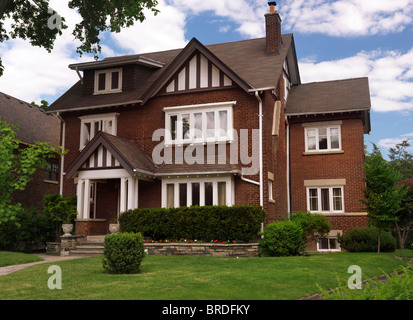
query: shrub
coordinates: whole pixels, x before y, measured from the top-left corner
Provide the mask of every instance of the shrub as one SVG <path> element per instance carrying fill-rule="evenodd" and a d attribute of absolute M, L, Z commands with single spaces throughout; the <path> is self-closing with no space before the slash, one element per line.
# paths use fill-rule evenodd
<path fill-rule="evenodd" d="M 314 240 L 317 241 L 322 238 L 325 238 L 329 233 L 332 227 L 326 216 L 319 214 L 313 214 L 309 212 L 299 212 L 291 214 L 291 221 L 298 223 L 303 229 L 305 236 L 304 242 L 309 242 Z"/>
<path fill-rule="evenodd" d="M 105 244 L 103 260 L 103 268 L 110 273 L 121 274 L 130 274 L 139 272 L 140 266 L 145 254 L 144 251 L 144 241 L 142 235 L 139 233 L 116 233 L 105 236 Z"/>
<path fill-rule="evenodd" d="M 356 227 L 351 229 L 344 234 L 338 236 L 338 241 L 341 247 L 347 251 L 352 252 L 377 252 L 378 248 L 378 232 L 377 228 L 371 227 L 366 228 L 360 227 Z M 380 250 L 384 252 L 391 252 L 395 251 L 397 244 L 396 239 L 392 236 L 390 232 L 382 231 L 380 233 Z"/>
<path fill-rule="evenodd" d="M 299 224 L 291 221 L 286 220 L 284 221 L 271 223 L 264 228 L 264 238 L 260 240 L 260 256 L 288 256 L 299 255 L 303 250 L 303 245 L 305 236 L 305 232 Z"/>
<path fill-rule="evenodd" d="M 17 213 L 14 220 L 4 222 L 0 224 L 0 250 L 30 252 L 45 244 L 48 241 L 52 241 L 54 237 L 52 224 L 50 221 L 39 209 L 35 208 L 27 209 L 26 208 Z"/>
<path fill-rule="evenodd" d="M 265 213 L 261 207 L 251 206 L 233 206 L 229 207 L 225 206 L 192 206 L 192 207 L 141 209 L 129 210 L 120 214 L 119 221 L 124 232 L 142 233 L 143 237 L 148 237 L 155 240 L 166 239 L 177 239 L 181 238 L 203 240 L 207 241 L 216 240 L 235 240 L 248 241 L 257 237 L 261 227 L 261 223 L 264 221 Z"/>

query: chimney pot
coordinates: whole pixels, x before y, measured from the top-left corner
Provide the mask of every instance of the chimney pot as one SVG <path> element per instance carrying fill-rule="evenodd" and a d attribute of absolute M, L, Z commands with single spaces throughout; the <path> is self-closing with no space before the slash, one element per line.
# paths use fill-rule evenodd
<path fill-rule="evenodd" d="M 271 1 L 269 2 L 268 3 L 269 7 L 270 5 L 270 13 L 274 13 L 275 11 L 275 6 L 277 5 L 275 1 Z"/>

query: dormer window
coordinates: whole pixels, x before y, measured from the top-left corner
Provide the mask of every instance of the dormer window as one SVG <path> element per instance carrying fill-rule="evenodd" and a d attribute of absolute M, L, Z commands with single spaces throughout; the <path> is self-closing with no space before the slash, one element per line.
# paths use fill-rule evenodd
<path fill-rule="evenodd" d="M 111 69 L 95 71 L 95 87 L 94 94 L 102 94 L 113 93 L 122 91 L 122 68 L 116 69 Z"/>

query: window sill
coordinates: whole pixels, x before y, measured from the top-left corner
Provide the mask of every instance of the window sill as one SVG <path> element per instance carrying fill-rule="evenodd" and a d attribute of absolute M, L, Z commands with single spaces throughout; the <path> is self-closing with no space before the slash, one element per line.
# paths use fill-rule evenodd
<path fill-rule="evenodd" d="M 271 203 L 275 203 L 275 200 L 273 199 L 269 199 L 268 202 Z"/>
<path fill-rule="evenodd" d="M 215 145 L 221 144 L 225 144 L 229 143 L 231 144 L 235 141 L 231 139 L 226 139 L 228 140 L 213 140 L 194 142 L 187 141 L 171 142 L 166 142 L 164 146 L 166 147 L 170 147 L 177 146 L 175 147 L 188 146 L 202 146 L 210 144 L 217 144 Z"/>
<path fill-rule="evenodd" d="M 122 90 L 110 90 L 108 91 L 104 91 L 94 92 L 93 95 L 100 95 L 107 94 L 118 93 L 122 93 Z"/>
<path fill-rule="evenodd" d="M 342 154 L 345 152 L 342 150 L 339 150 L 335 151 L 323 151 L 307 152 L 303 152 L 303 155 L 307 156 L 308 155 L 320 155 L 337 154 Z"/>
<path fill-rule="evenodd" d="M 58 181 L 50 180 L 43 180 L 44 183 L 54 184 L 58 185 L 60 183 Z"/>

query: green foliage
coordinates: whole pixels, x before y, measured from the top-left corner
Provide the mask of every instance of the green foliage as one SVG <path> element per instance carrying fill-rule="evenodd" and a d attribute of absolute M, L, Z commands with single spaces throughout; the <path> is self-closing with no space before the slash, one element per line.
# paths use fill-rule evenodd
<path fill-rule="evenodd" d="M 338 236 L 338 241 L 342 249 L 351 252 L 376 252 L 378 249 L 378 244 L 377 240 L 378 236 L 378 229 L 373 227 L 365 228 L 361 227 L 350 228 L 345 234 Z M 397 243 L 396 239 L 392 236 L 390 232 L 381 231 L 380 239 L 380 243 L 381 251 L 387 252 L 391 252 L 395 251 Z"/>
<path fill-rule="evenodd" d="M 401 267 L 394 270 L 393 274 L 386 275 L 386 282 L 384 283 L 377 278 L 369 280 L 364 284 L 362 285 L 362 289 L 350 289 L 347 284 L 343 284 L 339 282 L 339 287 L 331 292 L 321 289 L 323 298 L 325 300 L 413 300 L 413 272 L 411 268 Z"/>
<path fill-rule="evenodd" d="M 292 213 L 290 219 L 294 222 L 300 224 L 305 233 L 305 242 L 316 241 L 327 236 L 331 230 L 332 225 L 331 224 L 326 216 L 319 214 L 313 214 L 309 212 L 299 212 L 295 213 Z"/>
<path fill-rule="evenodd" d="M 101 52 L 100 39 L 101 33 L 106 31 L 115 32 L 120 32 L 122 28 L 128 27 L 133 25 L 136 20 L 141 22 L 146 18 L 143 10 L 147 9 L 156 15 L 159 11 L 154 7 L 158 4 L 156 0 L 124 0 L 112 1 L 90 0 L 71 0 L 67 3 L 69 8 L 74 10 L 81 15 L 81 21 L 77 23 L 72 33 L 75 39 L 80 41 L 81 43 L 77 50 L 80 55 L 84 53 L 93 53 L 97 60 L 97 54 Z M 28 41 L 34 46 L 44 47 L 49 52 L 52 50 L 57 36 L 62 34 L 62 30 L 67 28 L 64 17 L 59 16 L 49 5 L 50 0 L 21 1 L 4 0 L 0 5 L 0 43 L 11 38 L 20 38 Z M 4 27 L 4 22 L 5 18 L 12 18 L 11 28 L 8 33 Z M 0 76 L 2 75 L 3 67 L 0 60 Z"/>
<path fill-rule="evenodd" d="M 399 172 L 403 180 L 404 179 L 408 179 L 413 178 L 413 155 L 406 150 L 412 145 L 409 143 L 409 139 L 407 139 L 396 145 L 395 148 L 389 148 L 389 156 L 391 165 L 395 168 L 395 170 Z"/>
<path fill-rule="evenodd" d="M 45 245 L 47 241 L 53 240 L 54 233 L 53 230 L 53 226 L 50 220 L 39 210 L 35 208 L 23 209 L 14 216 L 14 220 L 0 224 L 0 250 L 17 251 L 30 252 L 37 247 Z"/>
<path fill-rule="evenodd" d="M 306 236 L 306 232 L 303 229 L 300 224 L 289 220 L 283 220 L 285 221 L 276 222 L 269 224 L 265 227 L 263 232 L 264 238 L 260 240 L 260 246 L 259 250 L 260 256 L 292 256 L 301 254 L 304 249 L 304 240 Z"/>
<path fill-rule="evenodd" d="M 76 196 L 64 198 L 59 194 L 50 194 L 44 196 L 44 213 L 50 220 L 54 225 L 56 241 L 58 241 L 61 234 L 61 227 L 62 223 L 71 223 L 77 215 L 77 200 Z"/>
<path fill-rule="evenodd" d="M 362 189 L 365 199 L 359 200 L 364 204 L 368 214 L 368 218 L 371 224 L 375 226 L 379 229 L 378 238 L 378 252 L 380 252 L 380 229 L 384 229 L 398 221 L 397 213 L 400 208 L 402 200 L 405 197 L 407 190 L 404 186 L 396 187 L 396 183 L 400 180 L 400 174 L 393 167 L 390 163 L 384 160 L 377 146 L 373 144 L 374 148 L 372 153 L 367 155 L 364 168 L 365 174 L 366 188 Z"/>
<path fill-rule="evenodd" d="M 140 232 L 144 236 L 155 240 L 166 239 L 176 239 L 183 238 L 209 241 L 214 240 L 240 240 L 247 241 L 256 237 L 264 220 L 265 214 L 261 207 L 249 206 L 204 206 L 200 207 L 197 206 L 166 209 L 167 208 L 141 209 L 129 210 L 120 214 L 119 221 L 124 232 Z"/>
<path fill-rule="evenodd" d="M 103 260 L 103 268 L 110 273 L 119 274 L 127 274 L 138 273 L 140 268 L 141 263 L 145 255 L 144 250 L 144 241 L 142 235 L 139 233 L 116 233 L 105 236 L 105 244 Z"/>
<path fill-rule="evenodd" d="M 20 190 L 24 190 L 26 186 L 30 181 L 33 174 L 38 168 L 44 168 L 47 164 L 47 159 L 58 155 L 62 155 L 61 148 L 47 143 L 39 142 L 33 145 L 28 145 L 22 146 L 20 141 L 16 138 L 17 127 L 0 120 L 0 223 L 12 220 L 22 209 L 20 204 L 13 204 L 13 192 Z"/>

